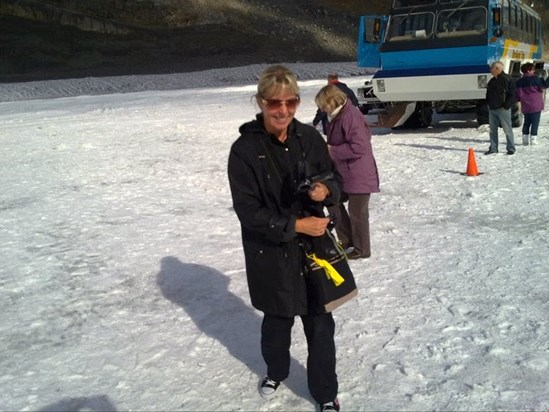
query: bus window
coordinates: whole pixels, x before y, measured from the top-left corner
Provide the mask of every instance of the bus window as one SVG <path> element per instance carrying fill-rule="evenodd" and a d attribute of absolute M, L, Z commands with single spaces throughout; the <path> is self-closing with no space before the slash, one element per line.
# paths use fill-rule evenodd
<path fill-rule="evenodd" d="M 518 16 L 519 22 L 519 40 L 522 42 L 528 42 L 528 37 L 526 32 L 526 28 L 525 21 L 526 15 L 525 11 L 521 8 L 519 8 L 519 12 Z"/>
<path fill-rule="evenodd" d="M 504 2 L 503 2 L 501 14 L 501 26 L 503 26 L 505 31 L 509 24 L 510 19 L 509 18 L 509 6 L 507 1 L 506 1 Z"/>
<path fill-rule="evenodd" d="M 537 34 L 536 31 L 536 20 L 534 16 L 531 16 L 531 37 L 532 43 L 536 43 Z"/>
<path fill-rule="evenodd" d="M 437 26 L 437 37 L 455 37 L 481 34 L 485 32 L 487 25 L 487 17 L 486 9 L 481 7 L 475 8 L 467 8 L 441 11 L 439 14 Z"/>
<path fill-rule="evenodd" d="M 409 14 L 396 15 L 391 18 L 388 30 L 387 41 L 393 41 L 408 40 L 423 39 L 431 37 L 433 31 L 434 15 L 433 13 L 417 13 L 413 14 L 407 13 Z"/>
<path fill-rule="evenodd" d="M 532 43 L 533 42 L 532 35 L 531 20 L 531 16 L 529 13 L 525 12 L 524 15 L 526 39 L 528 43 Z"/>
<path fill-rule="evenodd" d="M 505 1 L 504 9 L 505 11 L 505 18 L 508 25 L 512 25 L 511 15 L 511 11 L 512 7 L 509 3 L 509 1 Z"/>
<path fill-rule="evenodd" d="M 513 38 L 517 38 L 517 34 L 518 32 L 516 28 L 517 27 L 516 20 L 516 7 L 512 5 L 511 4 L 509 9 L 510 11 L 509 16 L 510 28 L 509 32 L 507 34 L 508 37 Z"/>
<path fill-rule="evenodd" d="M 364 42 L 369 43 L 375 44 L 379 43 L 381 31 L 381 20 L 378 18 L 374 19 L 365 19 Z"/>

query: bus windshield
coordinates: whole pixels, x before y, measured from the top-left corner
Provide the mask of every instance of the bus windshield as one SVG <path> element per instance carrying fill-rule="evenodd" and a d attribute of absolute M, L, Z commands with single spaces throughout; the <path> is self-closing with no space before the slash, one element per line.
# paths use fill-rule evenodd
<path fill-rule="evenodd" d="M 481 34 L 485 32 L 487 27 L 487 13 L 485 8 L 481 7 L 473 7 L 471 8 L 460 8 L 452 10 L 445 10 L 440 12 L 438 16 L 436 37 L 456 37 Z"/>
<path fill-rule="evenodd" d="M 425 39 L 432 36 L 435 16 L 434 13 L 429 12 L 417 13 L 412 13 L 412 9 L 410 13 L 392 16 L 389 25 L 387 35 L 387 40 L 390 41 L 410 40 L 419 39 Z"/>

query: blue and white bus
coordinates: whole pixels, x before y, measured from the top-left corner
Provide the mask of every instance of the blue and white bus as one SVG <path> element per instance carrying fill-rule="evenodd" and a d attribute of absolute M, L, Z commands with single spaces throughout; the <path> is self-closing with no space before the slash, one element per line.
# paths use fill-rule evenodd
<path fill-rule="evenodd" d="M 478 125 L 488 123 L 488 113 L 485 100 L 486 85 L 490 77 L 490 64 L 501 60 L 505 66 L 505 71 L 513 77 L 520 77 L 520 65 L 528 61 L 534 62 L 541 75 L 546 76 L 543 70 L 541 25 L 540 18 L 536 11 L 520 0 L 393 0 L 390 16 L 361 16 L 358 45 L 358 66 L 378 68 L 371 81 L 366 83 L 366 87 L 359 89 L 358 97 L 363 109 L 384 107 L 387 113 L 380 117 L 380 123 L 388 127 L 425 127 L 431 124 L 433 109 L 440 113 L 470 110 L 476 110 Z M 513 122 L 516 127 L 521 122 L 517 105 L 514 109 Z"/>

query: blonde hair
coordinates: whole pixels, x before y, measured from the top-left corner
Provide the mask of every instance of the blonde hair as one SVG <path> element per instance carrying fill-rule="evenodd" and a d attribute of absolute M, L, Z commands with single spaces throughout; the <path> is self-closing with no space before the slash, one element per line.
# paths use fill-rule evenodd
<path fill-rule="evenodd" d="M 329 106 L 333 109 L 343 105 L 347 99 L 347 94 L 333 84 L 329 84 L 331 85 L 324 86 L 317 94 L 315 98 L 315 102 L 318 107 L 321 108 Z"/>
<path fill-rule="evenodd" d="M 282 65 L 273 65 L 264 70 L 260 76 L 258 83 L 257 90 L 256 99 L 267 98 L 277 93 L 283 89 L 287 89 L 292 92 L 299 98 L 299 88 L 296 75 L 286 67 Z"/>

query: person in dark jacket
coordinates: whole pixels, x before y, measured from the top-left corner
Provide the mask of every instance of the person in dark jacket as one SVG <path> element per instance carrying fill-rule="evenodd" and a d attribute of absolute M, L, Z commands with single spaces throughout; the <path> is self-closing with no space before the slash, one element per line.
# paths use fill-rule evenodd
<path fill-rule="evenodd" d="M 522 128 L 522 135 L 523 145 L 537 144 L 538 133 L 538 129 L 542 112 L 544 108 L 544 94 L 547 86 L 543 79 L 536 75 L 535 71 L 535 67 L 533 63 L 526 63 L 521 66 L 521 71 L 523 75 L 516 83 L 516 98 L 521 104 L 521 110 L 524 116 L 524 122 Z"/>
<path fill-rule="evenodd" d="M 355 107 L 359 107 L 358 99 L 354 92 L 344 83 L 339 81 L 338 75 L 336 73 L 328 74 L 328 85 L 332 84 L 338 87 L 341 91 L 345 93 L 347 97 L 350 101 Z M 320 121 L 322 124 L 322 128 L 324 135 L 327 135 L 328 114 L 320 109 L 318 109 L 312 123 L 315 128 Z"/>
<path fill-rule="evenodd" d="M 512 116 L 511 109 L 515 101 L 515 87 L 512 78 L 504 72 L 504 67 L 503 62 L 499 61 L 492 64 L 490 69 L 493 76 L 487 84 L 486 99 L 488 105 L 489 111 L 490 147 L 484 154 L 487 155 L 493 154 L 498 152 L 498 126 L 502 127 L 506 137 L 506 147 L 508 156 L 515 154 L 514 138 L 512 126 Z"/>
<path fill-rule="evenodd" d="M 343 182 L 343 190 L 348 198 L 348 212 L 343 202 L 329 210 L 336 215 L 336 232 L 345 249 L 353 248 L 347 255 L 349 259 L 369 258 L 371 254 L 369 219 L 369 202 L 371 193 L 379 192 L 379 177 L 371 143 L 371 132 L 360 110 L 354 106 L 343 92 L 332 84 L 322 88 L 318 93 L 315 99 L 316 105 L 328 114 L 328 129 L 327 140 L 330 155 Z"/>
<path fill-rule="evenodd" d="M 261 331 L 261 351 L 267 366 L 267 375 L 259 385 L 262 396 L 271 396 L 289 375 L 291 334 L 295 316 L 301 317 L 308 344 L 307 372 L 309 389 L 313 398 L 319 403 L 321 410 L 340 410 L 337 398 L 338 387 L 334 338 L 335 324 L 331 313 L 325 313 L 312 305 L 307 292 L 304 273 L 306 256 L 302 245 L 307 239 L 323 235 L 330 221 L 330 217 L 324 217 L 324 207 L 338 202 L 341 190 L 338 176 L 330 159 L 325 141 L 315 128 L 300 122 L 294 118 L 300 99 L 296 76 L 284 66 L 275 65 L 266 69 L 260 77 L 255 98 L 261 112 L 254 120 L 242 125 L 239 130 L 240 136 L 231 147 L 228 164 L 228 174 L 234 209 L 240 222 L 249 291 L 252 305 L 264 313 Z M 301 186 L 305 177 L 325 176 L 304 190 Z"/>

